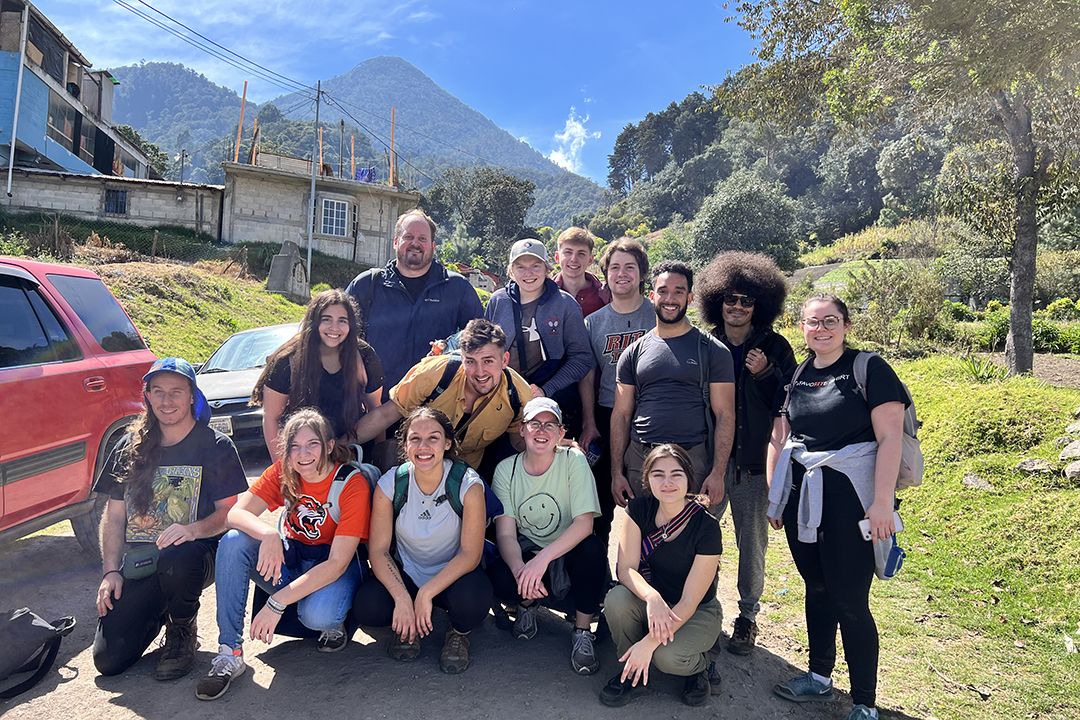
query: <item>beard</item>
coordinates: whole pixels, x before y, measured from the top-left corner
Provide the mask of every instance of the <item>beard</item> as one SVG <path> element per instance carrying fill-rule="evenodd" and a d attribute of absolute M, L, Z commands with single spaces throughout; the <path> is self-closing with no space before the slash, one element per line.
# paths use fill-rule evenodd
<path fill-rule="evenodd" d="M 672 325 L 680 323 L 686 315 L 687 311 L 687 306 L 682 306 L 674 318 L 670 320 L 664 317 L 663 312 L 659 304 L 655 306 L 655 313 L 659 322 L 666 324 Z"/>

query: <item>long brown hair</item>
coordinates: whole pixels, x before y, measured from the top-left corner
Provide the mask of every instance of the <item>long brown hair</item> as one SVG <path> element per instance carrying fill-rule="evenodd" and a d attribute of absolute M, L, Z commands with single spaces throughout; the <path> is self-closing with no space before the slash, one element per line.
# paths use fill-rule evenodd
<path fill-rule="evenodd" d="M 128 490 L 128 495 L 132 508 L 137 515 L 144 515 L 148 513 L 153 495 L 153 484 L 160 461 L 162 449 L 162 432 L 159 423 L 144 392 L 145 409 L 130 426 L 129 431 L 131 438 L 123 457 L 126 474 L 124 483 Z"/>
<path fill-rule="evenodd" d="M 363 407 L 361 397 L 367 383 L 367 373 L 360 354 L 358 329 L 360 325 L 360 310 L 355 300 L 341 289 L 330 289 L 317 294 L 309 303 L 298 332 L 268 357 L 263 371 L 253 389 L 250 404 L 261 405 L 265 383 L 277 363 L 287 356 L 290 364 L 290 392 L 285 414 L 307 407 L 317 406 L 323 368 L 320 356 L 321 339 L 319 333 L 320 317 L 327 309 L 335 305 L 342 305 L 348 318 L 349 332 L 338 347 L 344 386 L 343 417 L 346 428 L 352 429 L 362 416 Z"/>
<path fill-rule="evenodd" d="M 322 448 L 318 467 L 322 468 L 346 462 L 350 459 L 350 452 L 347 446 L 335 442 L 333 449 L 328 451 L 330 443 L 335 441 L 334 431 L 329 421 L 315 409 L 303 408 L 293 414 L 286 423 L 281 435 L 280 446 L 282 457 L 281 491 L 287 507 L 291 508 L 295 507 L 300 494 L 303 479 L 292 467 L 289 460 L 289 448 L 299 431 L 304 428 L 310 428 L 321 442 Z"/>

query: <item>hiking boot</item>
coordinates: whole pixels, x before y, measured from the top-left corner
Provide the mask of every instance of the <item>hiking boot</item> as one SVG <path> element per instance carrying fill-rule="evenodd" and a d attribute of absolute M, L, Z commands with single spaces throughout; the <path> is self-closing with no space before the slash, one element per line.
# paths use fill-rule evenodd
<path fill-rule="evenodd" d="M 758 632 L 758 626 L 755 622 L 740 616 L 735 621 L 731 637 L 727 645 L 727 650 L 732 653 L 738 655 L 749 655 L 754 649 Z"/>
<path fill-rule="evenodd" d="M 196 693 L 197 698 L 203 700 L 214 700 L 222 696 L 228 689 L 233 679 L 237 678 L 245 672 L 246 667 L 241 650 L 235 650 L 226 645 L 220 645 L 218 654 L 212 661 L 212 666 L 208 675 L 201 679 L 197 686 Z"/>
<path fill-rule="evenodd" d="M 395 635 L 394 642 L 388 647 L 388 653 L 391 658 L 400 662 L 410 662 L 416 660 L 420 653 L 420 640 L 416 636 L 410 643 L 406 638 Z"/>
<path fill-rule="evenodd" d="M 718 695 L 722 693 L 722 678 L 716 666 L 715 661 L 710 661 L 707 672 L 710 688 L 711 695 Z"/>
<path fill-rule="evenodd" d="M 186 621 L 175 621 L 171 619 L 166 623 L 165 638 L 162 652 L 159 658 L 156 670 L 156 679 L 160 681 L 176 679 L 184 676 L 190 672 L 194 665 L 196 652 L 198 645 L 196 617 Z"/>
<path fill-rule="evenodd" d="M 582 675 L 592 675 L 599 669 L 600 663 L 595 653 L 594 646 L 595 637 L 589 630 L 575 628 L 572 637 L 572 646 L 571 663 L 575 672 Z"/>
<path fill-rule="evenodd" d="M 341 651 L 346 647 L 348 640 L 343 624 L 336 628 L 322 631 L 317 641 L 317 650 L 320 652 L 329 653 Z"/>
<path fill-rule="evenodd" d="M 629 679 L 625 681 L 621 680 L 621 674 L 617 674 L 612 678 L 602 690 L 599 696 L 601 703 L 609 707 L 621 707 L 627 705 L 631 700 L 635 689 L 632 685 Z"/>
<path fill-rule="evenodd" d="M 463 673 L 469 666 L 469 652 L 470 642 L 468 633 L 460 633 L 450 627 L 446 633 L 440 660 L 440 667 L 444 673 L 451 674 Z"/>
<path fill-rule="evenodd" d="M 689 706 L 700 706 L 709 702 L 711 695 L 711 688 L 709 675 L 708 671 L 705 671 L 686 677 L 681 696 L 683 703 Z"/>
<path fill-rule="evenodd" d="M 864 705 L 858 704 L 852 708 L 851 713 L 847 716 L 846 720 L 877 720 L 878 716 L 875 711 Z"/>
<path fill-rule="evenodd" d="M 518 609 L 517 616 L 512 626 L 511 631 L 515 638 L 523 640 L 527 640 L 533 638 L 536 634 L 538 629 L 537 622 L 537 615 L 539 608 L 539 602 L 534 601 L 531 605 L 527 606 L 519 604 Z"/>
<path fill-rule="evenodd" d="M 808 702 L 813 701 L 830 702 L 835 699 L 832 683 L 827 684 L 820 682 L 813 677 L 812 673 L 808 672 L 785 683 L 776 685 L 773 690 L 775 694 L 785 699 L 796 702 Z"/>

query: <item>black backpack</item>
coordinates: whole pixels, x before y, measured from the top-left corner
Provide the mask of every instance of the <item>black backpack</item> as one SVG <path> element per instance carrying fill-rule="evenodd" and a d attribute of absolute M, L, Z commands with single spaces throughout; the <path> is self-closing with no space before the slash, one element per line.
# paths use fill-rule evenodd
<path fill-rule="evenodd" d="M 70 633 L 76 625 L 75 617 L 65 617 L 50 623 L 25 607 L 0 613 L 0 682 L 13 675 L 30 672 L 34 673 L 27 679 L 0 691 L 0 699 L 10 699 L 32 688 L 48 673 L 55 661 L 62 638 Z"/>

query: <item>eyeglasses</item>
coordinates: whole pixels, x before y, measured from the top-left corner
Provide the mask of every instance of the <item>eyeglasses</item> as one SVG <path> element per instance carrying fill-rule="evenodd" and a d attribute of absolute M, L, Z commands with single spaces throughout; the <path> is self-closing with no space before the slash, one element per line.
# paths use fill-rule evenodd
<path fill-rule="evenodd" d="M 815 318 L 803 318 L 801 322 L 804 327 L 813 330 L 817 329 L 822 326 L 828 330 L 832 330 L 838 327 L 841 323 L 841 318 L 833 315 L 829 315 L 821 319 Z"/>
<path fill-rule="evenodd" d="M 726 306 L 733 307 L 738 303 L 744 308 L 753 308 L 755 304 L 756 299 L 753 297 L 745 295 L 732 293 L 724 296 L 723 301 Z"/>
<path fill-rule="evenodd" d="M 533 431 L 536 432 L 542 430 L 551 433 L 555 433 L 563 426 L 559 423 L 551 421 L 543 422 L 537 420 L 527 421 L 526 425 Z"/>

